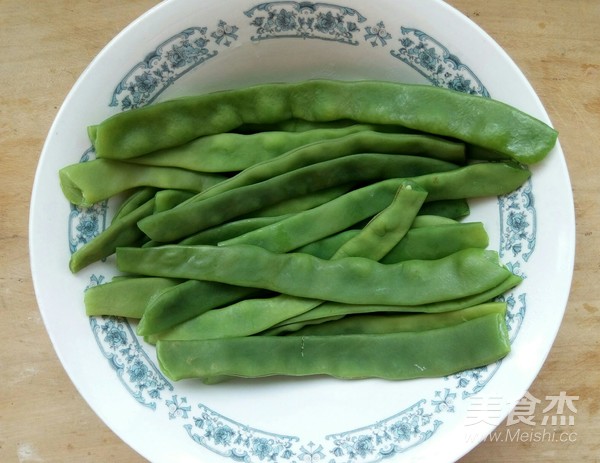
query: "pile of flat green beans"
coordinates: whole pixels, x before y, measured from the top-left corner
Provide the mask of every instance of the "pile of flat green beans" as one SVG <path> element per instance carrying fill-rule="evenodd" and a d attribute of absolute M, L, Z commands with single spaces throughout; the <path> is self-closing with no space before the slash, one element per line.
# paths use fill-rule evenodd
<path fill-rule="evenodd" d="M 544 123 L 504 103 L 439 88 L 377 81 L 314 80 L 287 84 L 268 84 L 177 99 L 117 114 L 88 129 L 97 159 L 64 167 L 58 174 L 67 200 L 83 208 L 116 196 L 125 197 L 108 227 L 72 254 L 69 265 L 73 273 L 113 255 L 121 276 L 85 291 L 84 304 L 88 316 L 119 316 L 138 320 L 137 333 L 155 346 L 160 367 L 170 379 L 199 378 L 208 385 L 230 379 L 282 375 L 326 375 L 346 379 L 378 377 L 394 380 L 443 376 L 496 361 L 511 351 L 505 319 L 507 305 L 498 297 L 521 282 L 489 247 L 489 239 L 483 223 L 469 221 L 469 199 L 504 195 L 520 187 L 532 175 L 526 165 L 543 160 L 556 142 L 557 132 Z"/>

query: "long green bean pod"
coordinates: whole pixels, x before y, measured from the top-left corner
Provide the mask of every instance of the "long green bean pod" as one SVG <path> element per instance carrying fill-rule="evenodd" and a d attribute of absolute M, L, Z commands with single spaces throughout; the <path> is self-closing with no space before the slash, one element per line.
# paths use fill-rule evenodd
<path fill-rule="evenodd" d="M 357 125 L 355 121 L 349 120 L 319 121 L 309 121 L 297 118 L 292 118 L 273 123 L 266 124 L 250 123 L 246 123 L 238 127 L 233 131 L 236 133 L 249 134 L 268 131 L 303 132 L 319 129 L 337 129 L 346 128 L 353 125 Z M 401 133 L 411 133 L 415 132 L 400 126 L 387 126 L 376 126 L 378 131 Z"/>
<path fill-rule="evenodd" d="M 405 237 L 427 196 L 427 192 L 414 184 L 408 182 L 399 188 L 391 204 L 378 214 L 355 236 L 340 246 L 333 256 L 334 259 L 340 259 L 344 257 L 363 257 L 377 261 L 381 260 L 385 256 Z"/>
<path fill-rule="evenodd" d="M 251 134 L 223 133 L 201 137 L 185 144 L 157 151 L 141 156 L 127 159 L 128 162 L 145 165 L 176 167 L 194 171 L 220 173 L 234 172 L 243 170 L 261 162 L 272 159 L 296 148 L 320 141 L 342 137 L 356 132 L 375 129 L 373 126 L 367 125 L 354 124 L 343 128 L 317 129 L 302 132 L 266 131 Z M 114 159 L 119 159 L 120 153 L 110 153 Z"/>
<path fill-rule="evenodd" d="M 305 326 L 342 318 L 351 315 L 390 312 L 404 313 L 417 312 L 430 314 L 455 311 L 492 301 L 496 297 L 515 287 L 522 282 L 522 278 L 511 273 L 506 279 L 496 286 L 477 294 L 452 300 L 416 306 L 409 306 L 405 305 L 397 306 L 364 304 L 347 304 L 331 302 L 327 302 L 312 310 L 281 322 L 265 333 L 270 335 L 284 333 L 300 329 Z"/>
<path fill-rule="evenodd" d="M 166 210 L 170 210 L 188 199 L 194 195 L 194 193 L 189 191 L 176 189 L 164 189 L 157 192 L 155 196 L 155 209 L 154 213 L 158 213 Z"/>
<path fill-rule="evenodd" d="M 472 248 L 486 248 L 489 244 L 489 236 L 481 222 L 466 222 L 453 224 L 412 228 L 402 240 L 388 253 L 381 259 L 381 263 L 394 263 L 406 260 L 419 259 L 423 260 L 438 259 L 463 249 Z"/>
<path fill-rule="evenodd" d="M 432 215 L 445 217 L 457 220 L 466 217 L 470 214 L 470 207 L 466 199 L 454 199 L 450 200 L 441 200 L 429 202 L 423 205 L 418 215 Z"/>
<path fill-rule="evenodd" d="M 216 245 L 223 240 L 231 239 L 262 227 L 272 224 L 289 216 L 288 214 L 283 216 L 251 217 L 228 222 L 222 224 L 199 232 L 186 238 L 179 242 L 179 244 L 186 245 Z"/>
<path fill-rule="evenodd" d="M 137 328 L 137 334 L 146 336 L 166 330 L 213 309 L 232 303 L 259 293 L 258 289 L 239 286 L 233 286 L 216 282 L 193 280 L 187 280 L 178 285 L 166 289 L 155 295 L 152 299 L 147 301 L 143 314 Z"/>
<path fill-rule="evenodd" d="M 376 313 L 351 315 L 335 320 L 331 320 L 318 324 L 306 326 L 299 330 L 288 333 L 295 336 L 313 335 L 335 335 L 358 334 L 387 334 L 399 332 L 418 331 L 441 328 L 454 325 L 483 316 L 490 314 L 500 314 L 503 318 L 506 314 L 507 302 L 490 302 L 458 310 L 439 313 Z"/>
<path fill-rule="evenodd" d="M 247 123 L 269 124 L 295 118 L 313 121 L 328 121 L 348 119 L 367 124 L 398 125 L 438 135 L 450 137 L 506 154 L 520 162 L 529 163 L 541 161 L 555 145 L 557 132 L 540 120 L 502 102 L 432 86 L 378 81 L 361 81 L 347 82 L 328 80 L 310 80 L 294 83 L 266 84 L 176 99 L 117 114 L 88 129 L 91 140 L 99 156 L 106 157 L 118 152 L 124 157 L 134 157 L 160 149 L 180 145 L 202 136 L 230 131 Z"/>
<path fill-rule="evenodd" d="M 419 214 L 413 222 L 413 228 L 417 228 L 437 226 L 444 225 L 454 225 L 460 223 L 457 220 L 443 216 L 424 214 L 423 215 Z"/>
<path fill-rule="evenodd" d="M 430 261 L 407 261 L 396 264 L 381 264 L 369 259 L 357 257 L 348 257 L 336 260 L 324 260 L 308 255 L 298 253 L 276 254 L 256 246 L 244 245 L 218 247 L 214 246 L 189 246 L 168 245 L 155 248 L 118 248 L 117 253 L 117 266 L 119 270 L 133 274 L 214 281 L 234 285 L 260 288 L 300 297 L 358 304 L 416 305 L 454 299 L 475 294 L 495 286 L 508 277 L 510 271 L 499 263 L 498 254 L 493 251 L 474 249 L 463 250 L 441 259 Z"/>
<path fill-rule="evenodd" d="M 257 218 L 264 217 L 289 215 L 314 208 L 330 201 L 346 193 L 352 189 L 353 185 L 348 184 L 317 191 L 309 194 L 288 199 L 264 208 L 260 209 L 249 214 L 248 216 Z"/>
<path fill-rule="evenodd" d="M 490 314 L 451 326 L 423 331 L 376 335 L 365 334 L 326 336 L 260 336 L 192 341 L 157 341 L 157 354 L 160 368 L 170 379 L 199 378 L 212 382 L 215 378 L 232 377 L 250 378 L 277 375 L 301 376 L 323 374 L 346 379 L 374 377 L 395 380 L 446 376 L 467 369 L 483 366 L 501 359 L 510 352 L 510 344 L 505 320 L 500 314 Z"/>

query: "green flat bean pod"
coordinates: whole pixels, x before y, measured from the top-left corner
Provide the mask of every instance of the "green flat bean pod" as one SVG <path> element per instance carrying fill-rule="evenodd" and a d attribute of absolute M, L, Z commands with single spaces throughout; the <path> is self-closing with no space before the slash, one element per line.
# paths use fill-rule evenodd
<path fill-rule="evenodd" d="M 423 215 L 418 215 L 413 222 L 412 228 L 430 227 L 444 225 L 454 225 L 460 223 L 457 220 L 443 216 L 425 214 Z"/>
<path fill-rule="evenodd" d="M 272 159 L 296 148 L 320 141 L 338 138 L 354 133 L 367 130 L 372 130 L 374 126 L 354 124 L 343 128 L 321 129 L 315 129 L 302 132 L 266 131 L 247 135 L 234 133 L 220 133 L 199 138 L 183 145 L 161 150 L 141 156 L 127 159 L 128 162 L 145 165 L 176 167 L 199 172 L 225 173 L 240 171 L 264 161 Z M 111 153 L 118 160 L 121 153 Z"/>
<path fill-rule="evenodd" d="M 463 249 L 472 248 L 486 249 L 489 244 L 489 237 L 481 221 L 462 223 L 412 228 L 402 240 L 388 253 L 381 259 L 381 263 L 394 263 L 406 260 L 419 259 L 425 260 L 438 259 Z"/>
<path fill-rule="evenodd" d="M 470 213 L 470 207 L 466 199 L 458 198 L 457 199 L 432 201 L 424 204 L 419 212 L 419 215 L 431 215 L 445 217 L 457 220 L 467 217 Z"/>
<path fill-rule="evenodd" d="M 348 184 L 317 191 L 309 194 L 288 199 L 264 208 L 260 209 L 249 214 L 249 216 L 257 218 L 262 217 L 290 215 L 298 212 L 305 211 L 326 203 L 344 194 L 353 189 L 353 185 Z"/>
<path fill-rule="evenodd" d="M 557 138 L 556 131 L 540 120 L 502 102 L 432 86 L 379 81 L 362 81 L 346 82 L 330 80 L 311 80 L 294 83 L 265 84 L 176 99 L 117 114 L 90 128 L 88 132 L 98 155 L 104 158 L 118 152 L 124 157 L 134 157 L 160 149 L 181 145 L 202 136 L 231 131 L 247 123 L 269 124 L 295 118 L 313 121 L 329 121 L 348 119 L 367 124 L 397 125 L 438 135 L 450 137 L 503 153 L 522 163 L 532 163 L 542 160 L 554 146 Z"/>
<path fill-rule="evenodd" d="M 323 323 L 307 326 L 290 334 L 295 336 L 363 334 L 386 334 L 411 331 L 422 331 L 447 327 L 490 314 L 498 314 L 505 318 L 507 307 L 507 302 L 491 302 L 453 311 L 438 313 L 414 313 L 409 314 L 403 313 L 383 313 L 351 315 L 335 320 L 330 320 Z"/>
<path fill-rule="evenodd" d="M 311 130 L 322 129 L 337 129 L 346 128 L 353 125 L 356 125 L 356 121 L 350 120 L 320 121 L 309 121 L 297 118 L 292 118 L 269 124 L 245 123 L 232 131 L 238 133 L 248 134 L 269 131 L 302 132 Z M 410 133 L 410 130 L 399 126 L 374 126 L 378 131 L 393 132 Z"/>
<path fill-rule="evenodd" d="M 172 189 L 165 189 L 157 192 L 155 196 L 155 209 L 154 213 L 158 213 L 167 210 L 171 209 L 192 197 L 195 193 L 188 191 L 184 190 Z"/>
<path fill-rule="evenodd" d="M 259 293 L 255 288 L 233 286 L 215 282 L 193 280 L 189 280 L 168 288 L 156 295 L 153 299 L 148 301 L 137 328 L 137 334 L 146 336 L 166 330 L 208 311 Z"/>
<path fill-rule="evenodd" d="M 350 315 L 389 312 L 405 313 L 416 312 L 429 314 L 456 311 L 492 301 L 496 297 L 515 287 L 522 282 L 522 278 L 511 273 L 506 279 L 496 286 L 477 294 L 452 300 L 416 306 L 399 305 L 401 306 L 380 305 L 342 304 L 344 303 L 327 302 L 308 312 L 296 316 L 280 323 L 264 333 L 269 335 L 280 334 L 298 330 L 306 326 L 340 318 Z"/>
<path fill-rule="evenodd" d="M 157 341 L 157 354 L 160 368 L 170 379 L 199 378 L 211 383 L 215 378 L 232 377 L 252 378 L 277 375 L 301 376 L 322 374 L 338 378 L 353 379 L 373 377 L 398 380 L 428 377 L 438 377 L 489 364 L 506 356 L 511 351 L 506 324 L 503 317 L 498 314 L 491 314 L 446 327 L 416 332 L 406 332 L 378 335 L 363 334 L 327 336 L 261 336 L 193 341 Z"/>
<path fill-rule="evenodd" d="M 381 264 L 367 258 L 351 257 L 330 261 L 299 253 L 277 254 L 256 246 L 244 245 L 216 247 L 212 246 L 189 246 L 168 245 L 155 248 L 118 248 L 117 253 L 117 266 L 119 270 L 133 274 L 214 281 L 239 286 L 262 288 L 299 297 L 357 304 L 416 305 L 454 299 L 479 293 L 495 286 L 507 278 L 511 271 L 499 264 L 497 252 L 478 249 L 463 250 L 441 259 L 430 261 L 407 261 L 396 264 Z"/>
<path fill-rule="evenodd" d="M 407 182 L 400 187 L 390 205 L 372 219 L 366 225 L 359 233 L 340 246 L 332 258 L 339 259 L 345 257 L 363 257 L 377 261 L 381 260 L 385 256 L 405 237 L 427 196 L 427 192 L 411 182 Z"/>

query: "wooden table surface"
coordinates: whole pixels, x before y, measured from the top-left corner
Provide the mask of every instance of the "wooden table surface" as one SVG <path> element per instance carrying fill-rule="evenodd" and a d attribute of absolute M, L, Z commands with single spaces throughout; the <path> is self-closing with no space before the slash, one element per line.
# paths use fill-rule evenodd
<path fill-rule="evenodd" d="M 71 384 L 55 354 L 40 317 L 33 290 L 28 257 L 28 207 L 34 175 L 44 139 L 62 101 L 84 68 L 112 37 L 142 13 L 156 4 L 157 0 L 29 0 L 0 0 L 0 96 L 0 260 L 0 383 L 5 392 L 0 395 L 0 462 L 144 462 L 99 420 Z M 598 279 L 600 270 L 600 196 L 598 175 L 600 171 L 600 0 L 450 0 L 452 4 L 486 30 L 515 60 L 537 91 L 561 137 L 574 191 L 577 226 L 577 250 L 573 283 L 564 321 L 547 361 L 529 391 L 538 400 L 563 393 L 579 397 L 573 426 L 568 427 L 570 442 L 536 442 L 534 438 L 508 439 L 504 442 L 484 442 L 460 461 L 464 462 L 525 462 L 600 461 L 600 287 Z M 538 407 L 535 418 L 541 422 L 542 410 Z"/>

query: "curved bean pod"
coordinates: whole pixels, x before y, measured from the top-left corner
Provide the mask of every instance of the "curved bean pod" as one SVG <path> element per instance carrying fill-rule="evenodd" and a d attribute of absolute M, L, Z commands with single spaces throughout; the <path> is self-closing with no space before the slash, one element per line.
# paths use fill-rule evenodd
<path fill-rule="evenodd" d="M 415 219 L 413 223 L 413 228 L 430 227 L 434 226 L 447 225 L 454 225 L 460 223 L 457 220 L 443 216 L 431 215 L 425 214 L 423 215 L 418 215 Z"/>
<path fill-rule="evenodd" d="M 165 149 L 134 158 L 127 159 L 128 162 L 145 165 L 176 167 L 194 171 L 203 172 L 222 173 L 240 171 L 264 161 L 272 159 L 296 148 L 320 141 L 338 138 L 354 133 L 367 130 L 372 130 L 374 126 L 354 124 L 347 127 L 328 129 L 317 129 L 301 132 L 268 131 L 253 134 L 221 133 L 199 138 L 183 145 Z M 120 153 L 111 153 L 113 159 L 119 159 Z"/>
<path fill-rule="evenodd" d="M 286 218 L 288 215 L 283 216 L 251 217 L 229 222 L 201 231 L 182 240 L 179 244 L 184 245 L 216 245 L 221 241 L 234 238 L 241 235 L 265 226 L 270 225 Z"/>
<path fill-rule="evenodd" d="M 154 213 L 163 212 L 161 211 L 169 210 L 185 201 L 194 195 L 194 193 L 185 190 L 173 189 L 164 189 L 157 192 L 155 196 L 155 209 Z"/>
<path fill-rule="evenodd" d="M 466 217 L 470 214 L 470 207 L 466 199 L 454 199 L 450 200 L 445 200 L 431 201 L 423 205 L 418 215 L 431 215 L 445 217 L 457 220 Z"/>
<path fill-rule="evenodd" d="M 465 149 L 464 144 L 426 135 L 384 133 L 367 130 L 347 135 L 334 139 L 320 141 L 309 144 L 287 152 L 275 158 L 259 163 L 248 168 L 229 179 L 202 192 L 189 201 L 195 201 L 208 198 L 232 189 L 256 183 L 314 164 L 360 153 L 397 154 L 426 157 L 455 164 L 463 164 L 465 160 Z"/>
<path fill-rule="evenodd" d="M 398 332 L 419 331 L 442 328 L 454 325 L 483 316 L 491 314 L 497 314 L 504 317 L 507 309 L 507 302 L 490 302 L 458 310 L 439 313 L 415 313 L 417 314 L 395 313 L 360 314 L 347 316 L 340 319 L 327 321 L 323 323 L 307 326 L 290 334 L 295 336 L 316 335 L 376 334 L 386 334 Z"/>
<path fill-rule="evenodd" d="M 428 260 L 438 259 L 463 249 L 472 248 L 486 249 L 489 244 L 489 237 L 481 221 L 469 223 L 462 223 L 412 228 L 402 240 L 388 253 L 381 259 L 381 263 L 394 263 L 402 261 L 415 259 Z"/>
<path fill-rule="evenodd" d="M 544 158 L 556 143 L 557 134 L 555 130 L 537 119 L 501 102 L 433 86 L 377 81 L 363 81 L 347 82 L 327 80 L 311 80 L 295 83 L 266 84 L 176 99 L 117 114 L 88 129 L 91 140 L 98 154 L 105 157 L 117 152 L 126 157 L 134 157 L 160 149 L 180 145 L 201 136 L 230 131 L 246 123 L 268 124 L 296 118 L 312 121 L 328 121 L 348 119 L 367 124 L 398 125 L 435 134 L 454 138 L 506 154 L 523 163 L 537 162 Z"/>
<path fill-rule="evenodd" d="M 342 185 L 307 194 L 302 196 L 291 198 L 253 212 L 248 216 L 257 218 L 264 217 L 289 215 L 308 210 L 328 202 L 346 193 L 352 189 L 354 185 Z"/>
<path fill-rule="evenodd" d="M 427 192 L 415 184 L 408 182 L 399 188 L 391 204 L 378 214 L 355 236 L 342 245 L 334 254 L 333 259 L 339 259 L 345 257 L 363 257 L 377 261 L 381 260 L 385 256 L 406 236 L 416 216 L 427 196 Z"/>
<path fill-rule="evenodd" d="M 380 312 L 409 312 L 436 313 L 449 312 L 488 302 L 521 283 L 523 279 L 517 275 L 511 274 L 500 284 L 490 289 L 474 295 L 453 300 L 417 306 L 397 306 L 375 305 L 343 304 L 332 302 L 327 302 L 312 310 L 284 321 L 263 334 L 279 334 L 300 329 L 307 325 L 316 324 L 350 315 Z"/>
<path fill-rule="evenodd" d="M 119 270 L 133 274 L 214 281 L 239 286 L 262 288 L 299 297 L 357 304 L 416 305 L 455 299 L 476 294 L 496 286 L 507 278 L 511 272 L 499 264 L 497 252 L 478 249 L 467 249 L 434 261 L 408 261 L 389 265 L 381 264 L 367 258 L 351 257 L 330 261 L 299 253 L 275 254 L 257 246 L 243 245 L 218 247 L 212 246 L 189 246 L 168 245 L 155 248 L 118 248 L 117 253 L 117 266 Z"/>
<path fill-rule="evenodd" d="M 211 310 L 259 293 L 258 289 L 239 286 L 233 286 L 216 282 L 193 280 L 188 280 L 177 285 L 166 289 L 155 296 L 146 306 L 137 328 L 137 333 L 144 336 L 158 333 Z"/>
<path fill-rule="evenodd" d="M 268 124 L 246 123 L 238 127 L 233 131 L 236 133 L 244 133 L 249 134 L 264 131 L 273 131 L 302 132 L 318 129 L 336 129 L 345 128 L 356 124 L 356 122 L 351 120 L 317 121 L 309 121 L 297 118 L 283 120 L 278 122 Z M 407 133 L 413 133 L 408 129 L 399 126 L 377 126 L 377 131 L 387 131 Z"/>

